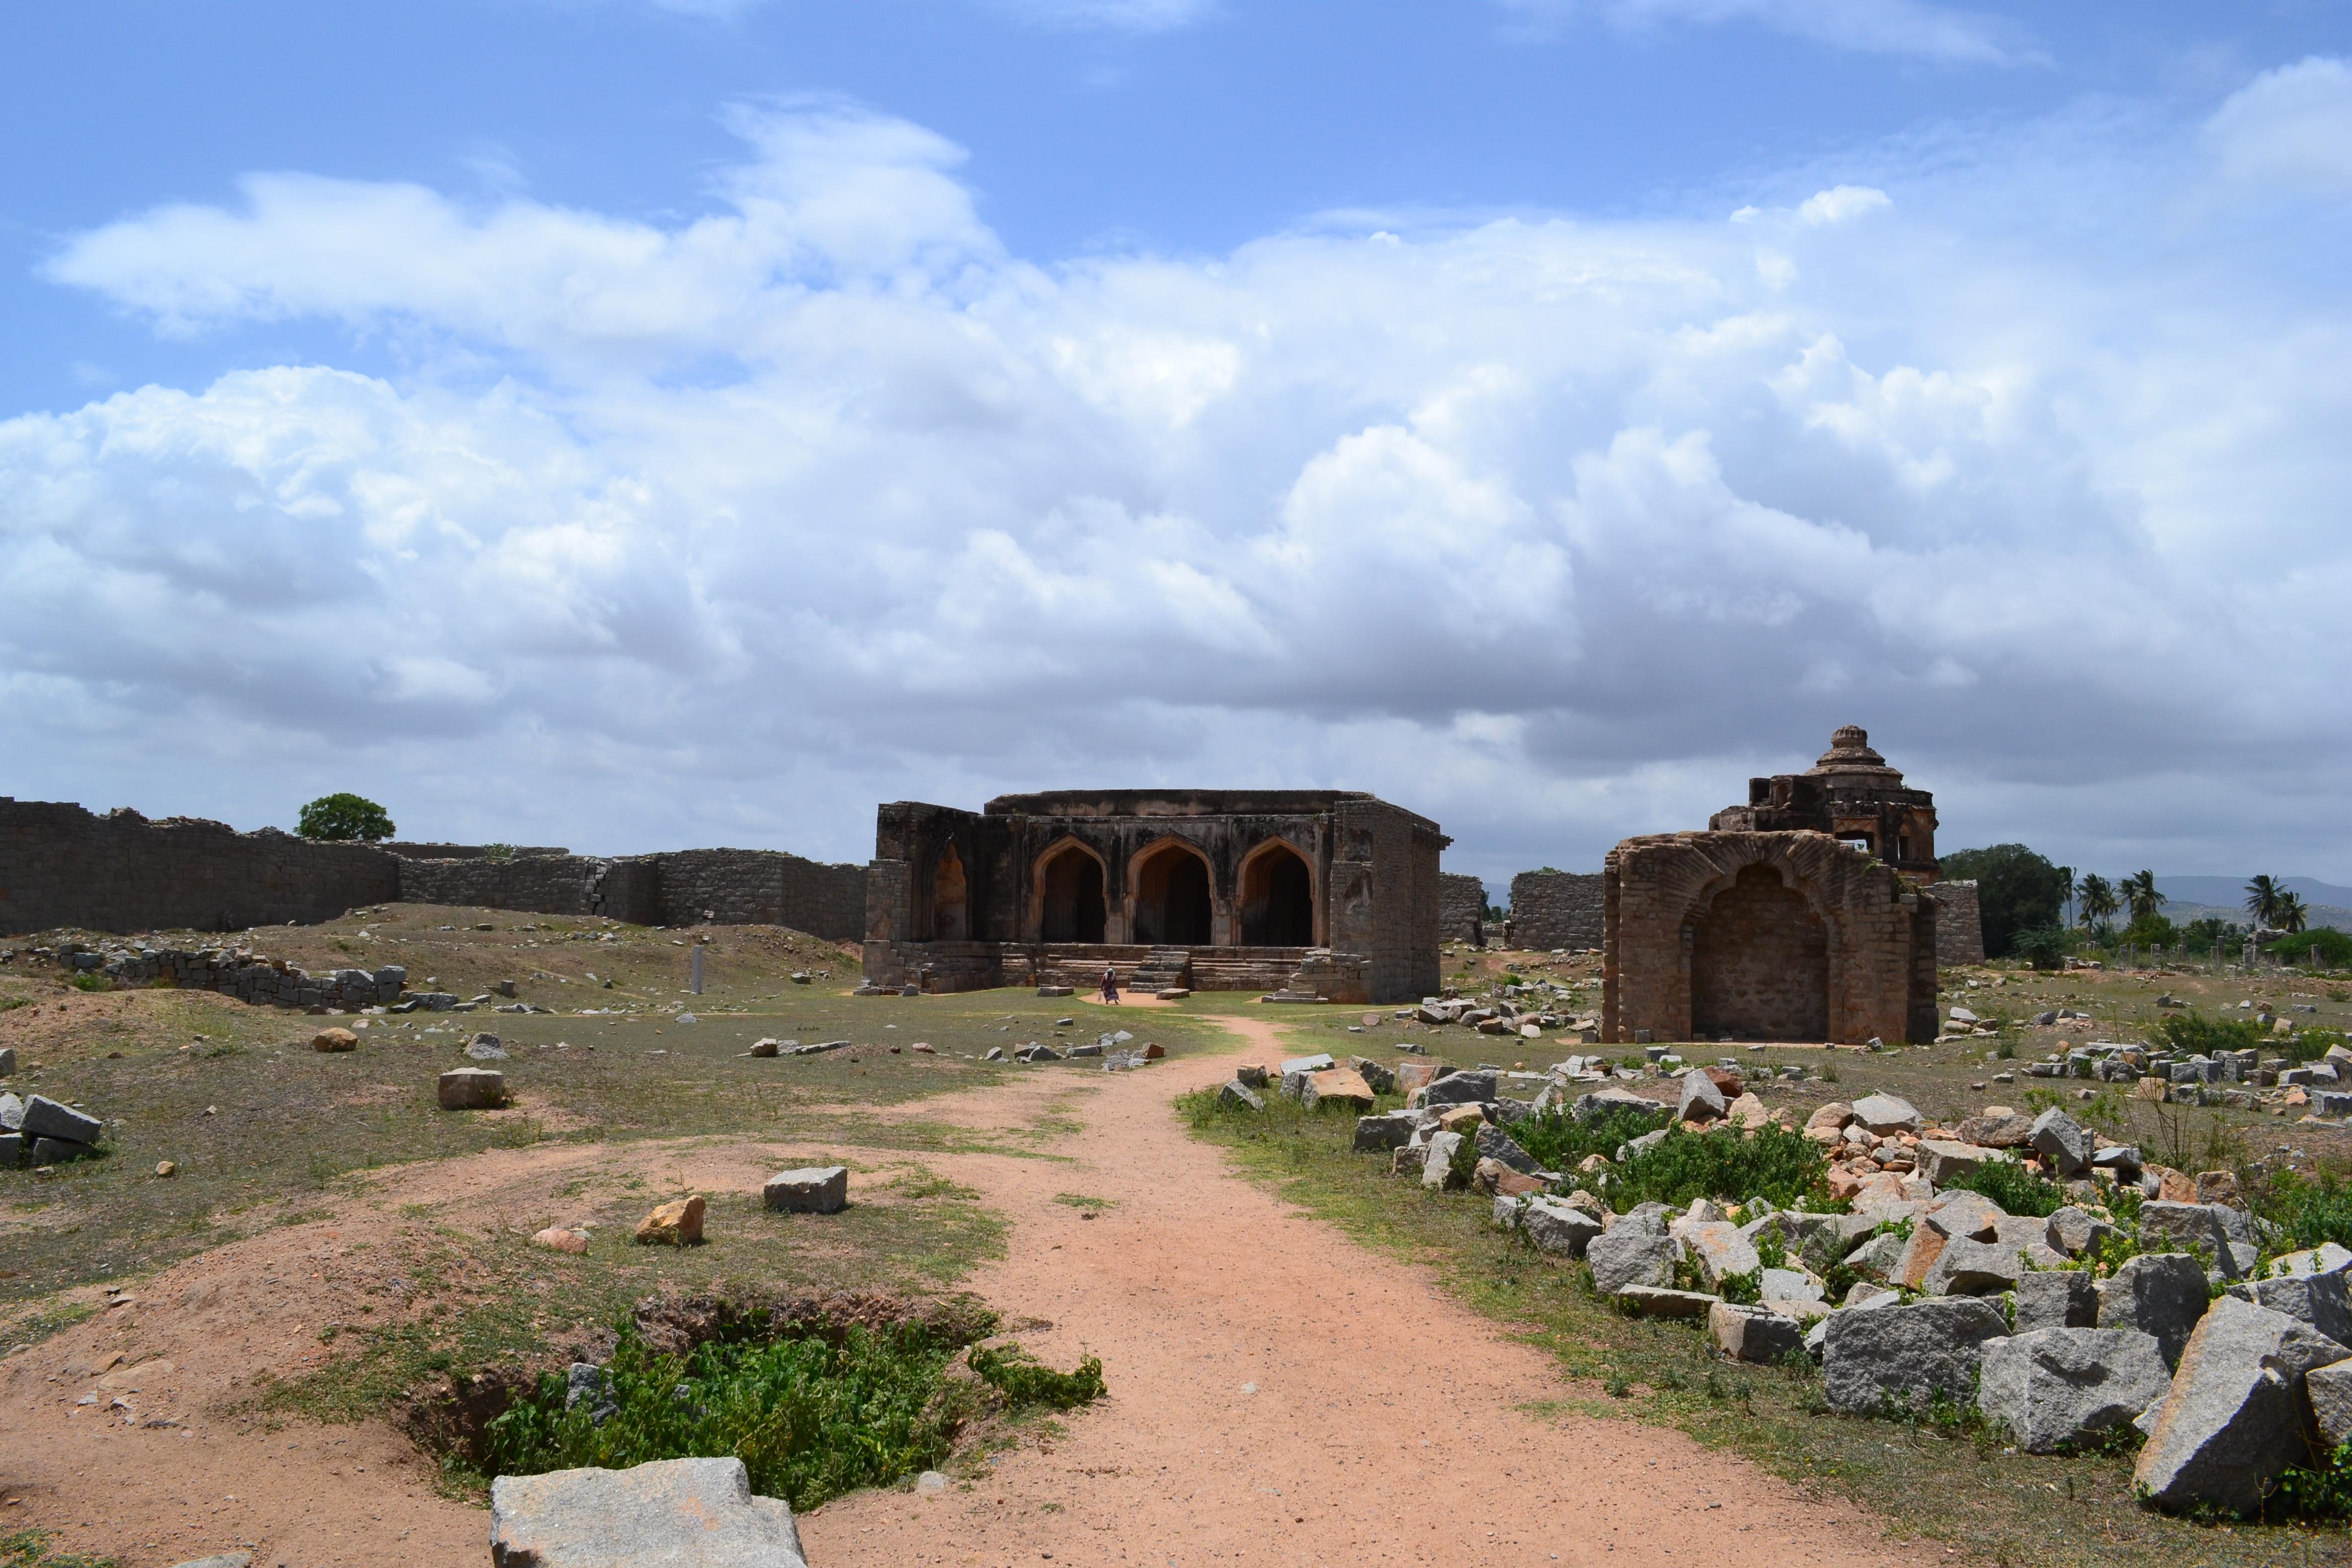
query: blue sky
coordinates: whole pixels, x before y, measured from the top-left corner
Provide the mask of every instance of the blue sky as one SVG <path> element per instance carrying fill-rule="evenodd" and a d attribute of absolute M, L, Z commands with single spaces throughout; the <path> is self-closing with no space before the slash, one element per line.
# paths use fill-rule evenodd
<path fill-rule="evenodd" d="M 1589 864 L 1623 834 L 1689 826 L 1856 721 L 1942 802 L 1948 846 L 2021 837 L 2074 864 L 2352 878 L 2339 805 L 2352 734 L 2329 653 L 2345 597 L 2352 7 L 2310 4 L 1945 7 L 1920 0 L 1552 0 L 1274 6 L 1186 0 L 793 0 L 15 8 L 0 30 L 0 791 L 282 824 L 309 793 L 362 787 L 415 832 L 628 850 L 723 840 L 862 858 L 874 802 L 1097 782 L 1369 786 L 1444 821 L 1465 870 Z"/>

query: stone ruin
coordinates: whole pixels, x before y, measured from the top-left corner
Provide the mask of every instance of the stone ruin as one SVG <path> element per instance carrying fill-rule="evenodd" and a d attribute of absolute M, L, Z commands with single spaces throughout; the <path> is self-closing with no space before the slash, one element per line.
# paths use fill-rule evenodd
<path fill-rule="evenodd" d="M 1416 1001 L 1440 988 L 1440 852 L 1449 841 L 1433 822 L 1365 794 L 1331 791 L 1109 790 L 999 796 L 979 812 L 905 801 L 878 808 L 876 858 L 869 868 L 864 973 L 874 990 L 960 991 L 1017 984 L 1092 989 L 1108 967 L 1125 988 L 1144 991 L 1249 990 L 1336 1002 Z"/>
<path fill-rule="evenodd" d="M 1868 744 L 1865 731 L 1850 725 L 1834 732 L 1831 750 L 1807 773 L 1751 780 L 1748 803 L 1715 814 L 1708 830 L 1628 838 L 1609 854 L 1604 869 L 1604 1039 L 1613 1043 L 1714 1039 L 1813 1041 L 1931 1040 L 1937 1035 L 1937 978 L 1945 898 L 1935 890 L 1935 810 L 1929 792 L 1911 788 Z M 1953 901 L 1952 919 L 1974 924 L 1974 887 Z"/>

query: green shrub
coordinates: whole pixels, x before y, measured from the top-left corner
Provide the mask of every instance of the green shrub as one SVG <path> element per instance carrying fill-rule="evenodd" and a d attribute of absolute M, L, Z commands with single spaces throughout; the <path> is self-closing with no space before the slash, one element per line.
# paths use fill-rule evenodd
<path fill-rule="evenodd" d="M 2352 934 L 2330 927 L 2320 927 L 2284 936 L 2264 943 L 2263 951 L 2278 957 L 2290 964 L 2309 964 L 2311 950 L 2318 947 L 2321 954 L 2320 966 L 2332 969 L 2352 967 Z"/>
<path fill-rule="evenodd" d="M 585 1466 L 621 1468 L 660 1458 L 732 1456 L 743 1459 L 754 1493 L 784 1498 L 798 1510 L 937 1465 L 947 1457 L 960 1425 L 977 1412 L 970 1388 L 946 1377 L 958 1346 L 922 1327 L 849 1331 L 837 1346 L 823 1338 L 782 1339 L 764 1343 L 709 1342 L 683 1356 L 658 1353 L 646 1343 L 632 1320 L 622 1321 L 603 1396 L 566 1410 L 567 1381 L 553 1373 L 488 1426 L 483 1468 L 492 1474 L 530 1474 Z M 1073 1374 L 1054 1373 L 1013 1346 L 972 1353 L 972 1370 L 1015 1405 L 1082 1404 L 1102 1393 L 1101 1364 L 1090 1357 Z M 600 1423 L 593 1412 L 599 1404 L 610 1411 Z"/>
<path fill-rule="evenodd" d="M 2262 1216 L 2278 1229 L 2285 1251 L 2316 1247 L 2327 1241 L 2352 1247 L 2352 1185 L 2337 1173 L 2326 1170 L 2309 1177 L 2289 1170 L 2272 1176 L 2256 1205 Z"/>
<path fill-rule="evenodd" d="M 2352 1442 L 2315 1457 L 2312 1466 L 2291 1468 L 2280 1476 L 2274 1489 L 2264 1503 L 2263 1516 L 2269 1521 L 2338 1520 L 2352 1516 Z"/>
<path fill-rule="evenodd" d="M 1510 1135 L 1546 1170 L 1568 1173 L 1594 1152 L 1613 1161 L 1619 1150 L 1633 1139 L 1664 1125 L 1672 1114 L 1664 1108 L 1647 1113 L 1633 1107 L 1612 1107 L 1588 1121 L 1580 1121 L 1565 1108 L 1551 1108 L 1523 1118 L 1509 1129 Z"/>
<path fill-rule="evenodd" d="M 2063 968 L 2064 959 L 2072 950 L 2073 942 L 2068 933 L 2055 924 L 2021 930 L 2011 938 L 2011 950 L 2014 955 L 2027 962 L 2037 971 L 2055 971 Z"/>
<path fill-rule="evenodd" d="M 2273 1042 L 2270 1034 L 2252 1020 L 2223 1019 L 2185 1011 L 2170 1013 L 2157 1021 L 2151 1032 L 2163 1047 L 2185 1053 L 2212 1055 L 2219 1051 L 2259 1048 Z"/>
<path fill-rule="evenodd" d="M 1827 1163 L 1821 1148 L 1797 1132 L 1769 1123 L 1750 1133 L 1725 1126 L 1701 1133 L 1677 1125 L 1669 1127 L 1662 1140 L 1614 1169 L 1598 1173 L 1593 1184 L 1619 1213 L 1643 1202 L 1657 1201 L 1679 1207 L 1703 1197 L 1727 1203 L 1761 1197 L 1779 1206 L 1791 1206 L 1801 1200 L 1816 1209 L 1827 1207 Z"/>
<path fill-rule="evenodd" d="M 1961 850 L 1940 857 L 1940 875 L 1949 880 L 1977 880 L 1984 949 L 1990 958 L 2012 954 L 2018 932 L 2057 926 L 2071 883 L 2068 873 L 2021 844 L 2005 844 L 1980 849 Z"/>
<path fill-rule="evenodd" d="M 2063 1187 L 2033 1173 L 2016 1159 L 2003 1158 L 1985 1161 L 1977 1169 L 1941 1184 L 1946 1191 L 1955 1188 L 1973 1191 L 1988 1198 L 2012 1215 L 2047 1217 L 2067 1202 Z"/>

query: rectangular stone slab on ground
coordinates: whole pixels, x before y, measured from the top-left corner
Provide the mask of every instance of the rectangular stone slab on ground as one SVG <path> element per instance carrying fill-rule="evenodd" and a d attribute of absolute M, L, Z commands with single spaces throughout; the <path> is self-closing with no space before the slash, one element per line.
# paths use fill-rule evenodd
<path fill-rule="evenodd" d="M 38 1094 L 30 1095 L 25 1105 L 21 1131 L 28 1137 L 43 1137 L 81 1144 L 93 1144 L 98 1141 L 102 1126 L 100 1120 Z"/>
<path fill-rule="evenodd" d="M 528 1477 L 499 1477 L 493 1484 L 491 1543 L 494 1561 L 536 1568 L 808 1568 L 791 1508 L 782 1500 L 751 1496 L 743 1461 L 732 1458 L 657 1461 L 622 1470 L 583 1468 Z"/>
<path fill-rule="evenodd" d="M 762 1187 L 763 1205 L 771 1211 L 823 1214 L 837 1213 L 845 1208 L 848 1172 L 845 1166 L 791 1169 L 771 1176 Z"/>
<path fill-rule="evenodd" d="M 437 1082 L 437 1101 L 443 1110 L 494 1109 L 503 1105 L 505 1097 L 504 1074 L 495 1069 L 463 1068 L 442 1072 Z"/>

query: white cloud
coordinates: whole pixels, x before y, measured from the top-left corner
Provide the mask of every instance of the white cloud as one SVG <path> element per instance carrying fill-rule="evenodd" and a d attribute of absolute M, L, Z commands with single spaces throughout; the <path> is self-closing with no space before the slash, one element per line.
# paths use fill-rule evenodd
<path fill-rule="evenodd" d="M 1557 27 L 1588 15 L 1621 31 L 1637 33 L 1671 25 L 1751 24 L 1851 52 L 1906 57 L 1958 64 L 2012 65 L 2037 59 L 2014 25 L 1998 16 L 1917 0 L 1498 0 L 1538 27 Z"/>
<path fill-rule="evenodd" d="M 249 179 L 235 206 L 168 205 L 72 238 L 51 274 L 174 332 L 299 318 L 405 333 L 417 368 L 397 379 L 283 365 L 0 422 L 0 717 L 16 790 L 282 821 L 307 795 L 364 784 L 414 830 L 626 849 L 732 838 L 860 857 L 874 800 L 1090 782 L 1336 783 L 1382 790 L 1500 858 L 1586 864 L 1615 836 L 1701 822 L 1752 773 L 1804 760 L 1838 721 L 1864 721 L 1942 801 L 1949 836 L 2021 832 L 1989 805 L 2021 802 L 2088 838 L 2170 836 L 2176 865 L 2237 820 L 2074 809 L 2068 795 L 2162 773 L 2202 803 L 2257 755 L 2281 799 L 2259 832 L 2333 832 L 2326 780 L 2352 763 L 2352 740 L 2323 659 L 2245 662 L 2285 628 L 2328 625 L 2352 583 L 2352 550 L 2335 523 L 2352 472 L 2352 316 L 2332 274 L 2224 217 L 2182 239 L 2169 193 L 2248 121 L 2242 94 L 2205 127 L 2118 138 L 2103 184 L 2030 146 L 1909 175 L 1892 166 L 1739 221 L 1513 219 L 1274 235 L 1207 259 L 1114 254 L 1045 265 L 1009 255 L 977 217 L 955 148 L 922 128 L 831 103 L 739 115 L 746 152 L 697 216 L 662 224 L 533 202 L 289 174 Z M 2321 258 L 2342 230 L 2320 205 L 2305 243 Z"/>
<path fill-rule="evenodd" d="M 1193 24 L 1214 14 L 1218 0 L 992 0 L 994 5 L 1020 19 L 1048 26 L 1147 33 L 1168 31 Z"/>
<path fill-rule="evenodd" d="M 2224 181 L 2242 192 L 2336 194 L 2352 190 L 2352 65 L 2340 58 L 2314 58 L 2264 73 L 2228 100 L 2208 123 L 2206 140 Z"/>

